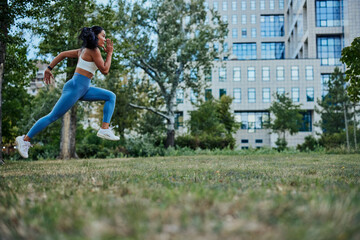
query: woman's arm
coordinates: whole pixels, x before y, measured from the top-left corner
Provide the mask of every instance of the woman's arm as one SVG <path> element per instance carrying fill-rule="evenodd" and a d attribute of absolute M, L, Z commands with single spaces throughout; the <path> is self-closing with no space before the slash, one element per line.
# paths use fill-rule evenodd
<path fill-rule="evenodd" d="M 68 58 L 78 58 L 78 54 L 81 49 L 74 49 L 76 50 L 71 50 L 62 52 L 57 56 L 53 59 L 53 61 L 48 65 L 52 68 L 53 68 L 60 62 L 67 57 Z M 52 74 L 50 69 L 48 68 L 47 68 L 44 73 L 44 82 L 49 85 L 51 77 L 53 77 L 53 74 Z"/>
<path fill-rule="evenodd" d="M 104 50 L 107 54 L 105 62 L 104 61 L 101 55 L 99 48 L 96 48 L 95 52 L 92 57 L 95 63 L 98 68 L 104 75 L 108 74 L 111 65 L 111 61 L 113 50 L 113 44 L 111 40 L 107 38 L 106 43 L 106 48 L 104 48 Z"/>

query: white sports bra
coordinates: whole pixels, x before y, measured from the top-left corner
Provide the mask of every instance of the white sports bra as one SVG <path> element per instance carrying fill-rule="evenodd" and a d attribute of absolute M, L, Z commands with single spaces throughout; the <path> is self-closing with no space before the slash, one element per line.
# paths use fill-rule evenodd
<path fill-rule="evenodd" d="M 82 56 L 82 52 L 81 54 L 78 61 L 77 67 L 85 70 L 93 74 L 94 75 L 96 70 L 98 69 L 95 63 L 93 62 L 83 60 L 81 56 Z"/>

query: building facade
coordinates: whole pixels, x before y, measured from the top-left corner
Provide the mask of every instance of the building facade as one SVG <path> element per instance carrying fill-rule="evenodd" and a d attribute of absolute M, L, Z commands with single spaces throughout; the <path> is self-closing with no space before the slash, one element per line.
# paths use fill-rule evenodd
<path fill-rule="evenodd" d="M 224 94 L 233 97 L 232 110 L 238 122 L 241 122 L 241 127 L 236 134 L 237 147 L 242 148 L 270 146 L 274 147 L 277 135 L 264 128 L 263 124 L 269 117 L 268 109 L 272 103 L 274 92 L 285 93 L 305 111 L 303 115 L 304 124 L 297 135 L 287 136 L 288 146 L 294 146 L 303 142 L 305 137 L 322 131 L 313 125 L 319 121 L 319 116 L 315 111 L 316 101 L 327 93 L 327 82 L 335 67 L 345 68 L 340 61 L 342 48 L 350 45 L 354 38 L 360 36 L 360 17 L 357 13 L 360 9 L 360 0 L 205 0 L 205 9 L 213 8 L 218 11 L 224 21 L 228 22 L 229 33 L 223 46 L 219 46 L 230 53 L 230 57 L 221 62 L 215 61 L 211 76 L 207 77 L 209 86 L 204 92 L 213 94 L 214 98 L 219 98 Z M 184 122 L 190 118 L 189 111 L 195 110 L 191 102 L 196 99 L 190 89 L 186 94 L 179 89 L 177 96 L 177 126 L 180 134 L 185 131 Z M 187 94 L 190 98 L 184 98 Z"/>

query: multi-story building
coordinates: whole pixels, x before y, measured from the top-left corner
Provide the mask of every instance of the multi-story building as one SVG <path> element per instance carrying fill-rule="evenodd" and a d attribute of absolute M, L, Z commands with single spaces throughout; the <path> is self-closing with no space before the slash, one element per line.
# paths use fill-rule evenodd
<path fill-rule="evenodd" d="M 319 121 L 319 115 L 315 112 L 316 100 L 325 95 L 329 78 L 335 67 L 338 66 L 344 70 L 344 66 L 340 62 L 342 48 L 350 45 L 354 38 L 360 36 L 360 0 L 206 0 L 205 7 L 217 10 L 224 21 L 228 22 L 229 34 L 223 47 L 224 51 L 231 51 L 231 57 L 222 63 L 216 61 L 209 80 L 210 87 L 204 91 L 211 94 L 216 98 L 220 98 L 224 93 L 234 98 L 232 108 L 236 118 L 241 124 L 241 128 L 236 134 L 238 148 L 270 146 L 275 146 L 277 135 L 264 128 L 263 124 L 269 117 L 268 109 L 273 101 L 273 92 L 288 93 L 293 102 L 300 104 L 302 109 L 306 110 L 303 116 L 304 123 L 298 134 L 291 136 L 287 136 L 288 146 L 295 146 L 303 141 L 305 136 L 322 131 L 314 126 L 315 122 Z M 177 122 L 180 132 L 184 130 L 182 123 L 190 118 L 189 111 L 194 109 L 191 103 L 194 94 L 189 92 L 190 99 L 184 99 L 184 93 L 179 90 L 177 100 L 178 105 Z"/>
<path fill-rule="evenodd" d="M 37 94 L 39 89 L 44 87 L 45 85 L 43 81 L 44 75 L 44 71 L 46 70 L 47 66 L 47 64 L 39 62 L 36 64 L 36 68 L 38 69 L 36 73 L 36 77 L 35 78 L 31 80 L 30 85 L 27 89 L 27 92 L 31 95 L 35 95 Z"/>

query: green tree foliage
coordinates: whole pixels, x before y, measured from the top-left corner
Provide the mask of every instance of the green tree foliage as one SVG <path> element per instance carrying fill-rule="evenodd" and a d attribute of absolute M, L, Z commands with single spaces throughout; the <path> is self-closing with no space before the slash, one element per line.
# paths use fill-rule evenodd
<path fill-rule="evenodd" d="M 17 19 L 26 17 L 30 18 L 40 13 L 40 9 L 42 5 L 48 2 L 48 0 L 29 1 L 25 0 L 0 0 L 0 149 L 2 149 L 2 134 L 3 130 L 2 123 L 3 108 L 2 101 L 3 103 L 2 97 L 3 99 L 2 92 L 3 78 L 7 68 L 9 68 L 6 63 L 7 44 L 16 44 L 18 40 L 19 34 L 15 37 L 11 34 L 9 34 L 11 28 L 15 26 L 21 29 L 23 29 L 27 22 L 16 22 Z M 3 163 L 2 158 L 2 151 L 0 151 L 0 164 Z"/>
<path fill-rule="evenodd" d="M 35 66 L 33 62 L 27 59 L 27 47 L 19 37 L 16 42 L 7 44 L 6 64 L 4 76 L 2 100 L 3 108 L 3 128 L 2 135 L 4 144 L 12 144 L 15 138 L 22 133 L 20 127 L 19 122 L 24 118 L 26 118 L 26 112 L 23 111 L 24 107 L 29 107 L 31 103 L 32 97 L 27 93 L 26 89 L 29 85 L 31 79 L 35 77 Z"/>
<path fill-rule="evenodd" d="M 284 150 L 287 145 L 285 134 L 288 132 L 292 135 L 298 132 L 301 126 L 303 121 L 300 107 L 301 105 L 294 104 L 287 94 L 279 94 L 274 94 L 274 99 L 275 99 L 268 110 L 271 113 L 269 122 L 264 126 L 270 129 L 274 132 L 278 134 L 278 138 L 276 144 L 279 150 Z"/>
<path fill-rule="evenodd" d="M 191 117 L 188 123 L 191 134 L 195 136 L 207 135 L 218 136 L 230 135 L 238 130 L 240 126 L 235 120 L 234 116 L 231 112 L 230 106 L 232 102 L 232 100 L 229 96 L 223 95 L 220 100 L 216 100 L 212 98 L 208 101 L 203 102 L 197 106 L 197 110 L 191 112 L 190 115 Z"/>
<path fill-rule="evenodd" d="M 355 38 L 350 46 L 343 48 L 342 52 L 342 56 L 340 60 L 345 64 L 346 64 L 347 70 L 345 71 L 346 77 L 346 79 L 350 84 L 348 88 L 348 93 L 351 98 L 353 102 L 359 102 L 360 100 L 360 45 L 360 37 L 356 37 L 358 38 Z"/>
<path fill-rule="evenodd" d="M 207 13 L 204 7 L 204 0 L 183 1 L 183 0 L 137 1 L 131 4 L 124 0 L 119 2 L 119 12 L 117 24 L 119 29 L 118 34 L 122 42 L 122 48 L 117 50 L 134 66 L 141 68 L 158 87 L 158 93 L 164 103 L 164 107 L 153 106 L 149 107 L 132 104 L 132 106 L 149 110 L 165 118 L 167 122 L 167 137 L 166 146 L 174 146 L 175 100 L 176 90 L 180 88 L 184 89 L 191 88 L 198 92 L 203 88 L 205 81 L 202 72 L 212 66 L 214 59 L 219 57 L 220 52 L 213 48 L 214 44 L 222 44 L 227 33 L 227 25 L 222 22 L 217 14 L 213 12 L 209 19 L 209 23 L 205 23 Z"/>
<path fill-rule="evenodd" d="M 320 114 L 321 120 L 317 123 L 321 128 L 323 132 L 324 138 L 325 139 L 331 138 L 332 135 L 335 139 L 335 134 L 343 133 L 345 129 L 346 135 L 346 139 L 349 147 L 349 142 L 348 129 L 347 125 L 348 119 L 351 119 L 352 115 L 348 110 L 351 105 L 351 102 L 346 89 L 346 81 L 343 74 L 339 68 L 335 68 L 332 74 L 328 83 L 328 93 L 322 99 L 318 99 L 317 103 L 321 107 L 315 110 Z M 324 140 L 324 143 L 332 141 Z M 330 145 L 333 146 L 333 144 Z"/>
<path fill-rule="evenodd" d="M 346 82 L 343 74 L 339 68 L 335 68 L 335 69 L 331 76 L 327 85 L 328 88 L 328 92 L 322 99 L 318 99 L 317 102 L 320 107 L 315 109 L 320 115 L 321 119 L 318 124 L 320 126 L 324 133 L 330 134 L 343 132 L 345 128 L 345 124 L 343 111 L 345 106 L 350 106 L 350 100 L 347 94 L 345 86 Z M 348 119 L 350 119 L 350 114 L 348 114 Z"/>

